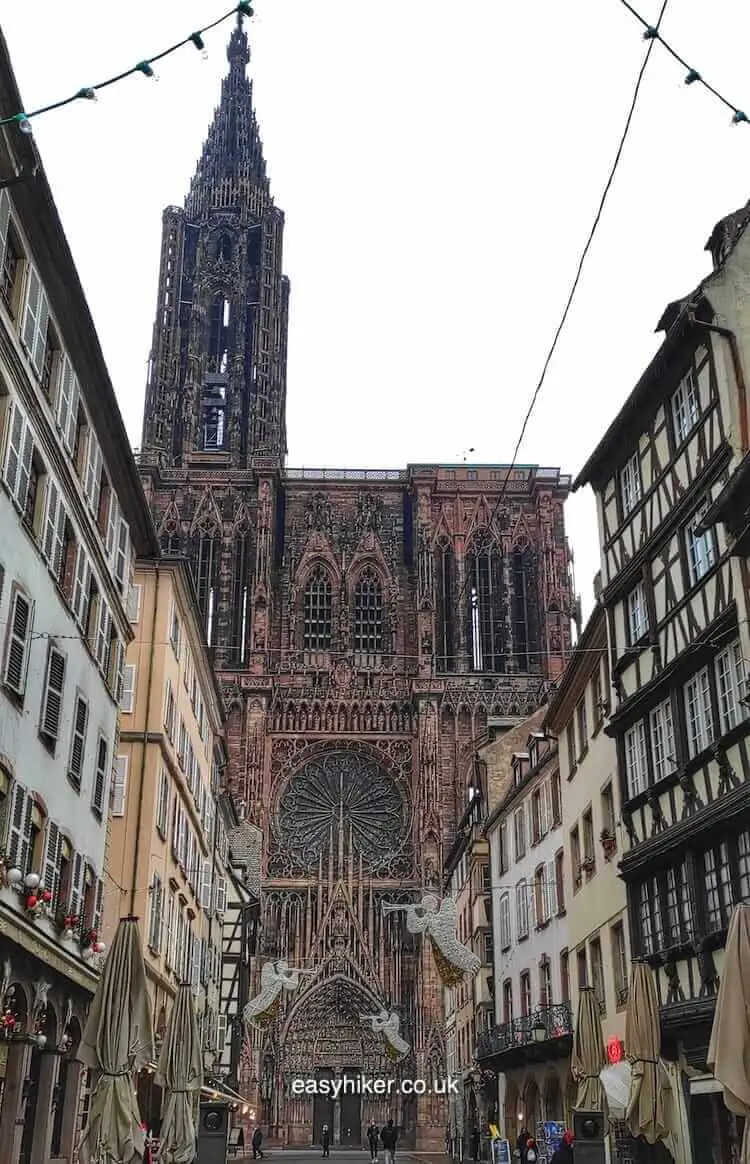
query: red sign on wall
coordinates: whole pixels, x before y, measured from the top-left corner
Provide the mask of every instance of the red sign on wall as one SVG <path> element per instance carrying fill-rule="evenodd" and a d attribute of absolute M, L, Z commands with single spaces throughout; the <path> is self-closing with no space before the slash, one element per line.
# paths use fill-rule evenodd
<path fill-rule="evenodd" d="M 607 1056 L 610 1064 L 614 1065 L 621 1062 L 624 1056 L 624 1044 L 619 1038 L 611 1037 L 607 1042 Z"/>

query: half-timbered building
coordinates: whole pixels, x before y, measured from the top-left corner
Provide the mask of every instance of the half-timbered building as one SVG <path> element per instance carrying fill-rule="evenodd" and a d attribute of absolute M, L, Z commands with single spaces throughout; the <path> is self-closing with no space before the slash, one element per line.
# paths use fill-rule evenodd
<path fill-rule="evenodd" d="M 743 695 L 748 665 L 739 640 L 744 610 L 723 528 L 708 521 L 711 507 L 747 450 L 748 419 L 742 368 L 748 352 L 750 313 L 745 290 L 750 272 L 749 209 L 720 223 L 709 240 L 714 269 L 690 296 L 668 306 L 659 324 L 664 341 L 574 484 L 593 486 L 597 501 L 603 587 L 601 597 L 606 612 L 614 703 L 607 731 L 616 739 L 622 818 L 630 843 L 619 868 L 627 886 L 633 956 L 646 959 L 654 968 L 659 996 L 664 1055 L 685 1068 L 695 1160 L 727 1160 L 737 1130 L 705 1065 L 727 925 L 734 904 L 750 897 L 750 721 Z"/>

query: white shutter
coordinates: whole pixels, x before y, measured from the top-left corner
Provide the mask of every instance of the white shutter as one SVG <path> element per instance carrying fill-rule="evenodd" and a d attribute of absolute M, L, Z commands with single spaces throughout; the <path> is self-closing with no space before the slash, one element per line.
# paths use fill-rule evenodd
<path fill-rule="evenodd" d="M 175 900 L 174 894 L 171 890 L 169 896 L 167 903 L 166 916 L 166 930 L 167 940 L 165 952 L 165 962 L 168 969 L 172 969 L 174 965 L 174 952 L 175 936 L 174 913 Z"/>
<path fill-rule="evenodd" d="M 101 928 L 103 912 L 103 905 L 104 883 L 100 878 L 96 880 L 94 899 L 94 907 L 92 921 L 92 927 L 101 937 Z"/>
<path fill-rule="evenodd" d="M 48 477 L 46 490 L 42 540 L 42 552 L 56 579 L 59 579 L 63 562 L 65 523 L 66 517 L 59 490 L 52 479 Z"/>
<path fill-rule="evenodd" d="M 175 808 L 173 821 L 172 844 L 172 852 L 175 859 L 178 859 L 180 842 L 181 814 L 181 807 L 178 799 L 176 797 L 175 802 Z"/>
<path fill-rule="evenodd" d="M 202 941 L 193 933 L 192 940 L 192 956 L 191 979 L 191 984 L 194 990 L 200 990 L 202 950 Z"/>
<path fill-rule="evenodd" d="M 4 672 L 4 684 L 18 696 L 24 696 L 31 639 L 31 632 L 33 617 L 33 605 L 26 596 L 19 591 L 14 592 L 11 616 L 9 620 L 10 628 Z"/>
<path fill-rule="evenodd" d="M 549 896 L 549 914 L 552 916 L 558 913 L 560 908 L 560 902 L 558 901 L 556 869 L 555 862 L 552 861 L 547 864 L 547 872 Z"/>
<path fill-rule="evenodd" d="M 118 525 L 120 518 L 120 510 L 116 494 L 111 490 L 109 501 L 105 542 L 105 547 L 107 552 L 108 558 L 112 561 L 115 549 Z"/>
<path fill-rule="evenodd" d="M 83 770 L 88 716 L 88 703 L 78 695 L 75 707 L 69 766 L 69 774 L 76 786 L 80 787 Z"/>
<path fill-rule="evenodd" d="M 27 267 L 26 289 L 22 327 L 21 332 L 23 343 L 38 375 L 41 376 L 43 370 L 49 315 L 49 308 L 46 294 L 36 271 L 30 262 Z"/>
<path fill-rule="evenodd" d="M 3 475 L 18 508 L 23 512 L 25 508 L 29 489 L 33 451 L 33 432 L 17 402 L 11 402 L 8 412 L 5 455 Z"/>
<path fill-rule="evenodd" d="M 127 602 L 127 612 L 128 618 L 132 625 L 139 622 L 143 586 L 139 585 L 132 585 L 129 590 Z"/>
<path fill-rule="evenodd" d="M 66 666 L 65 656 L 52 647 L 49 654 L 42 705 L 40 731 L 52 744 L 56 744 L 59 734 L 62 712 Z"/>
<path fill-rule="evenodd" d="M 128 756 L 119 756 L 114 760 L 113 769 L 111 811 L 113 817 L 121 817 L 125 815 L 125 809 L 128 772 Z"/>
<path fill-rule="evenodd" d="M 226 878 L 219 876 L 216 881 L 216 914 L 223 915 L 226 909 L 227 897 L 227 893 Z"/>
<path fill-rule="evenodd" d="M 134 707 L 136 666 L 131 664 L 124 667 L 123 674 L 122 692 L 120 702 L 120 707 L 122 712 L 128 714 L 132 714 Z"/>
<path fill-rule="evenodd" d="M 95 652 L 96 659 L 103 670 L 106 674 L 108 668 L 112 621 L 110 613 L 104 599 L 99 597 Z"/>
<path fill-rule="evenodd" d="M 62 846 L 62 837 L 58 827 L 53 821 L 48 821 L 46 828 L 46 833 L 41 872 L 41 881 L 43 888 L 49 891 L 52 895 L 50 905 L 52 911 L 56 911 L 60 882 Z"/>
<path fill-rule="evenodd" d="M 212 862 L 209 860 L 203 860 L 201 864 L 200 893 L 200 905 L 204 910 L 209 911 L 211 906 L 212 890 Z"/>
<path fill-rule="evenodd" d="M 161 949 L 162 925 L 163 886 L 160 877 L 155 873 L 153 877 L 151 892 L 151 908 L 148 945 L 154 953 L 158 954 Z"/>
<path fill-rule="evenodd" d="M 129 564 L 130 548 L 129 529 L 125 520 L 121 518 L 118 525 L 117 540 L 114 558 L 114 573 L 120 592 L 124 594 L 129 575 Z"/>
<path fill-rule="evenodd" d="M 24 875 L 30 871 L 29 865 L 31 857 L 31 838 L 33 801 L 24 788 L 16 782 L 13 789 L 8 824 L 7 857 L 7 868 L 19 868 Z"/>
<path fill-rule="evenodd" d="M 121 703 L 123 692 L 124 662 L 126 653 L 125 645 L 118 635 L 114 640 L 112 649 L 113 651 L 113 657 L 111 671 L 111 685 L 112 693 L 118 705 Z"/>
<path fill-rule="evenodd" d="M 80 916 L 83 902 L 85 871 L 85 862 L 83 857 L 80 853 L 76 852 L 73 858 L 73 868 L 72 873 L 69 899 L 67 907 L 68 911 L 71 916 Z"/>
<path fill-rule="evenodd" d="M 84 480 L 84 491 L 91 510 L 96 517 L 101 487 L 102 455 L 93 428 L 89 427 L 88 432 L 86 466 Z"/>
<path fill-rule="evenodd" d="M 91 568 L 83 546 L 79 545 L 77 554 L 72 603 L 74 615 L 80 627 L 85 631 L 87 622 L 91 579 Z"/>
<path fill-rule="evenodd" d="M 10 200 L 7 191 L 3 189 L 0 192 L 0 270 L 4 262 L 10 218 Z"/>

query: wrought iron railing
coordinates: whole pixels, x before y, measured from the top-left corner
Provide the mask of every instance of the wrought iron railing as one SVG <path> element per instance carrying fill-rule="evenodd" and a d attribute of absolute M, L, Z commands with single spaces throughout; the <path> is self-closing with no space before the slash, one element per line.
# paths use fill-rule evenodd
<path fill-rule="evenodd" d="M 483 1059 L 531 1044 L 541 1044 L 570 1036 L 574 1033 L 571 1006 L 565 1002 L 547 1007 L 540 1008 L 529 1015 L 514 1020 L 509 1023 L 496 1026 L 490 1031 L 480 1036 L 477 1042 L 477 1059 Z"/>

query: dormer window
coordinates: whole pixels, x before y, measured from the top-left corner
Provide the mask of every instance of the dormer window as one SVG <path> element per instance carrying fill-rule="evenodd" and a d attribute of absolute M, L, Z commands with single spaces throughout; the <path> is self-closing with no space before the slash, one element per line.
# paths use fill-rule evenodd
<path fill-rule="evenodd" d="M 514 752 L 512 758 L 512 763 L 514 778 L 514 786 L 518 786 L 522 783 L 530 757 L 528 752 Z"/>

